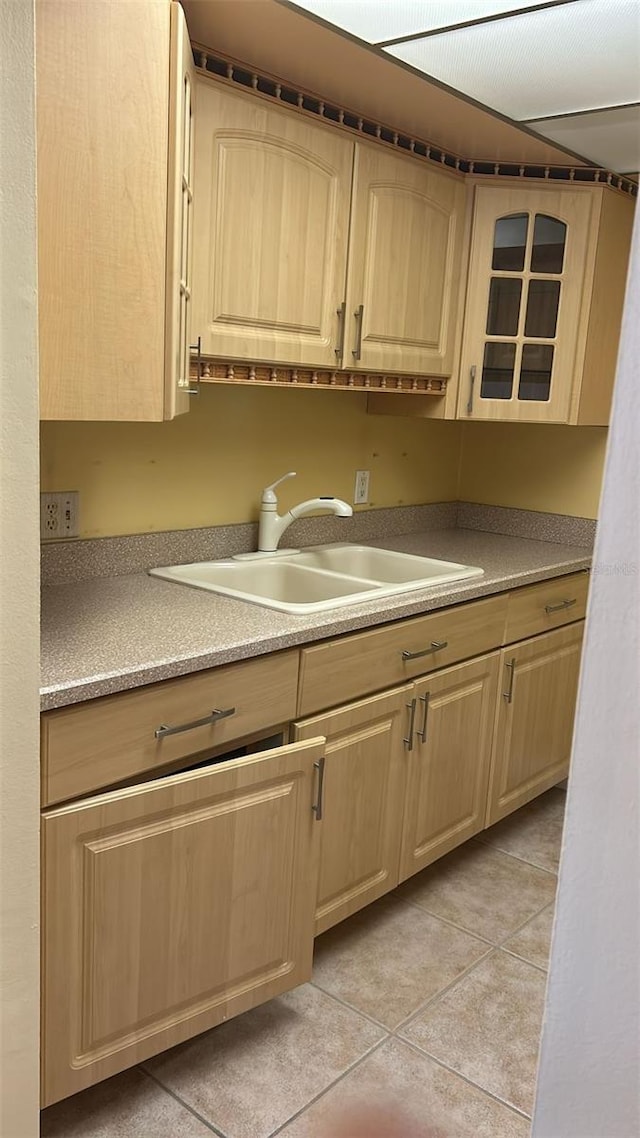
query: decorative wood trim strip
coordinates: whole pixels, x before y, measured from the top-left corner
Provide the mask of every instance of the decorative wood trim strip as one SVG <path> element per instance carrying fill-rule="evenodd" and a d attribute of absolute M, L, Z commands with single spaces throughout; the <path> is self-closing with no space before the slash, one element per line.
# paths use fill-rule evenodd
<path fill-rule="evenodd" d="M 526 165 L 485 160 L 470 160 L 424 139 L 412 137 L 386 124 L 367 119 L 348 109 L 326 101 L 318 95 L 303 88 L 293 87 L 281 79 L 265 72 L 258 73 L 241 62 L 193 42 L 194 61 L 198 72 L 229 86 L 240 86 L 298 113 L 323 120 L 330 126 L 334 125 L 367 139 L 448 169 L 451 173 L 485 175 L 491 177 L 502 177 L 602 184 L 636 198 L 639 186 L 628 178 L 600 167 L 548 165 Z"/>
<path fill-rule="evenodd" d="M 191 361 L 191 384 L 203 383 L 262 386 L 270 386 L 357 391 L 366 392 L 427 395 L 442 397 L 446 394 L 447 378 L 418 375 L 395 375 L 302 367 L 235 362 L 203 359 L 199 362 Z"/>

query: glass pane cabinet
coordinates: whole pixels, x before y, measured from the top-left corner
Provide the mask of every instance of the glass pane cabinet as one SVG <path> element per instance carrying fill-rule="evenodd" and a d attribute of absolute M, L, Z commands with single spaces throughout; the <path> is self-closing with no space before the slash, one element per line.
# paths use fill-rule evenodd
<path fill-rule="evenodd" d="M 474 418 L 563 422 L 569 421 L 584 288 L 590 254 L 593 258 L 592 221 L 594 198 L 590 191 L 549 188 L 510 188 L 478 186 L 476 196 L 462 358 L 460 415 Z"/>

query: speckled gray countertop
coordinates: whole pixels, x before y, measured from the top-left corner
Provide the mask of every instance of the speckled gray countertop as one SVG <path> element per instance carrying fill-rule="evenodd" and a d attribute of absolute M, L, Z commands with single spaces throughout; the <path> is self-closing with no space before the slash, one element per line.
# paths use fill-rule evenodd
<path fill-rule="evenodd" d="M 370 545 L 479 566 L 485 570 L 485 577 L 339 608 L 333 611 L 297 617 L 151 577 L 143 573 L 48 586 L 43 590 L 41 704 L 43 710 L 59 707 L 203 669 L 399 619 L 590 567 L 590 549 L 464 529 L 449 529 L 368 541 Z"/>

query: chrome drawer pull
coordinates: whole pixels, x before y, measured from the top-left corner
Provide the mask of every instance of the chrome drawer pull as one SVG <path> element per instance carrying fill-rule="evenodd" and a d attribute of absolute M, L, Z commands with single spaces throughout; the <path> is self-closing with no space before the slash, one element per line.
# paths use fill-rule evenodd
<path fill-rule="evenodd" d="M 323 796 L 325 765 L 325 758 L 324 756 L 313 763 L 314 769 L 318 771 L 317 801 L 312 804 L 312 810 L 317 821 L 321 821 L 323 814 Z"/>
<path fill-rule="evenodd" d="M 351 351 L 355 361 L 359 361 L 361 357 L 362 347 L 362 333 L 363 313 L 364 307 L 362 303 L 354 313 L 354 315 L 356 322 L 356 347 Z"/>
<path fill-rule="evenodd" d="M 410 713 L 409 718 L 409 725 L 408 736 L 404 737 L 403 741 L 408 751 L 413 751 L 413 741 L 416 707 L 416 699 L 414 698 L 406 706 Z"/>
<path fill-rule="evenodd" d="M 157 728 L 154 733 L 156 739 L 160 739 L 213 723 L 235 715 L 236 707 L 225 709 L 215 709 L 207 716 L 197 720 L 188 723 L 175 726 L 162 725 Z"/>
<path fill-rule="evenodd" d="M 509 705 L 512 703 L 516 660 L 516 658 L 512 658 L 509 662 L 505 662 L 505 667 L 510 671 L 508 691 L 502 693 L 503 697 Z"/>
<path fill-rule="evenodd" d="M 476 375 L 476 365 L 472 365 L 470 369 L 470 381 L 469 394 L 466 411 L 469 416 L 473 413 L 474 387 Z"/>
<path fill-rule="evenodd" d="M 417 733 L 423 745 L 426 743 L 427 733 L 427 724 L 430 693 L 428 692 L 420 697 L 420 702 L 423 703 L 424 707 L 422 726 Z"/>
<path fill-rule="evenodd" d="M 421 651 L 413 652 L 406 650 L 402 651 L 401 656 L 404 661 L 407 661 L 423 657 L 448 646 L 448 641 L 432 641 L 430 647 Z"/>
<path fill-rule="evenodd" d="M 344 300 L 341 305 L 336 311 L 338 318 L 338 343 L 335 349 L 335 353 L 338 362 L 342 362 L 344 354 L 344 347 L 346 323 L 346 303 Z"/>
<path fill-rule="evenodd" d="M 557 604 L 549 604 L 545 605 L 545 612 L 548 614 L 567 609 L 574 606 L 577 602 L 577 597 L 572 599 L 566 599 Z"/>

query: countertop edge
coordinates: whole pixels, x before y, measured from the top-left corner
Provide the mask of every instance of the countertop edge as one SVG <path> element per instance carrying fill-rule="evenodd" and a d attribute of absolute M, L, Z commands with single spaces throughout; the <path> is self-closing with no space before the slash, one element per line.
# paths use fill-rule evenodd
<path fill-rule="evenodd" d="M 40 690 L 40 707 L 42 712 L 73 705 L 106 695 L 111 695 L 211 668 L 313 643 L 424 614 L 440 609 L 481 599 L 520 587 L 586 570 L 591 567 L 592 558 L 590 553 L 554 565 L 512 573 L 490 581 L 475 580 L 441 587 L 441 591 L 422 590 L 409 601 L 402 596 L 381 600 L 379 611 L 357 614 L 355 605 L 337 611 L 336 619 L 330 623 L 263 637 L 256 641 L 240 642 L 233 646 L 137 668 L 99 675 L 78 682 L 42 686 Z M 117 691 L 112 685 L 117 675 Z"/>

